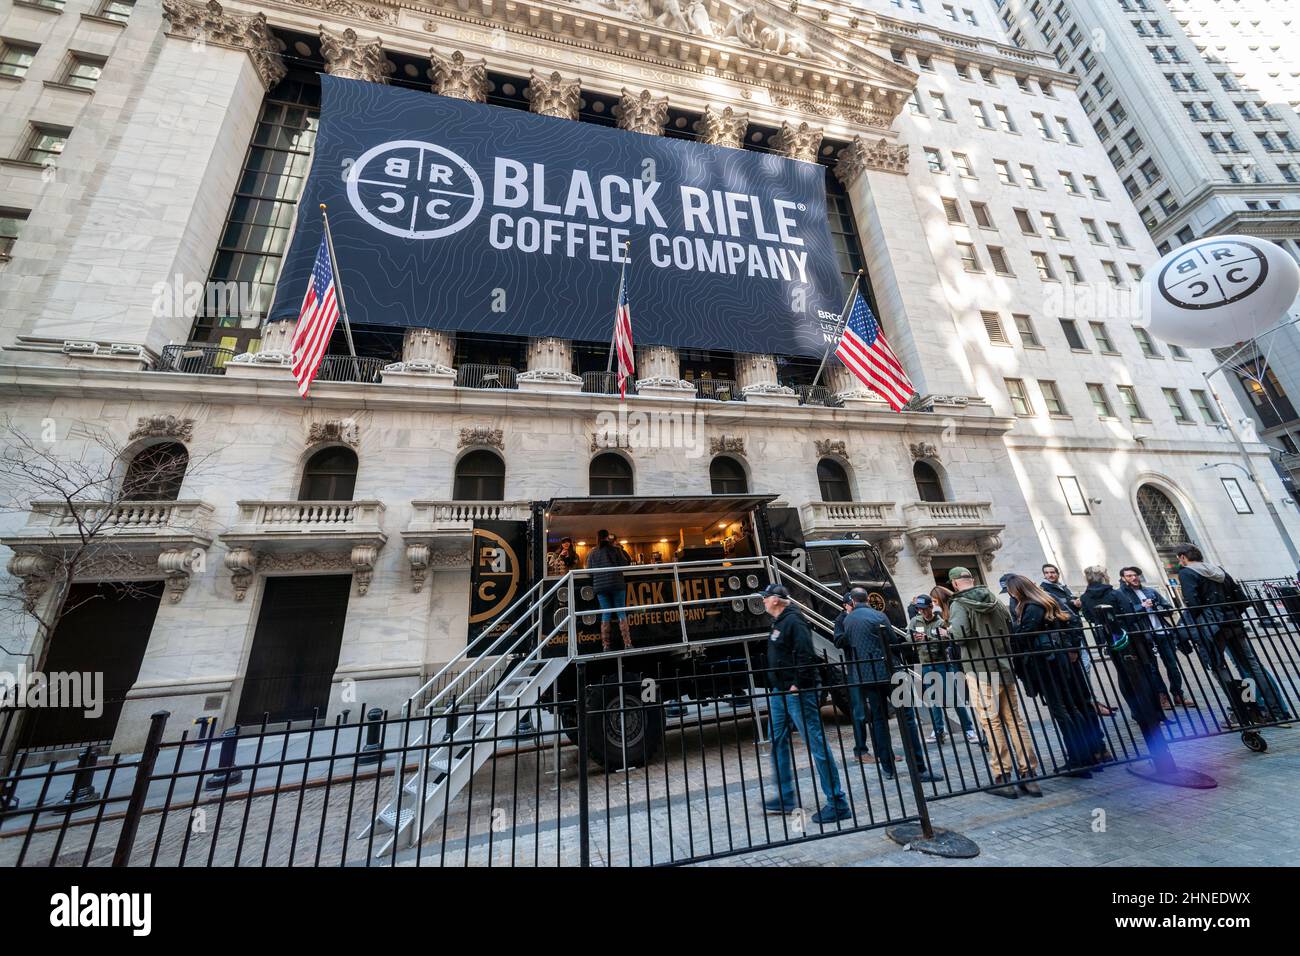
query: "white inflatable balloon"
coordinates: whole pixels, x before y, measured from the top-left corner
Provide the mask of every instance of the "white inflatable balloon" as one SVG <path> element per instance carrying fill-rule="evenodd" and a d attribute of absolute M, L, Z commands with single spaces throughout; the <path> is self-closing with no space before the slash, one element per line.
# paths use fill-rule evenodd
<path fill-rule="evenodd" d="M 1212 348 L 1231 345 L 1257 336 L 1277 324 L 1291 308 L 1300 290 L 1300 267 L 1288 253 L 1270 241 L 1243 235 L 1224 235 L 1198 239 L 1167 254 L 1143 277 L 1143 314 L 1136 324 L 1167 343 L 1188 347 Z"/>

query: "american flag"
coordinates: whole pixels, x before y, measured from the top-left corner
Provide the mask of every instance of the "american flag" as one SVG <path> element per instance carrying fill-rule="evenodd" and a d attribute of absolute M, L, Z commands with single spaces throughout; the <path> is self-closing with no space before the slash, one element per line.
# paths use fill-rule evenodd
<path fill-rule="evenodd" d="M 616 380 L 618 385 L 621 400 L 625 400 L 627 380 L 635 374 L 634 351 L 631 322 L 626 282 L 626 264 L 621 275 L 618 302 L 616 309 L 613 341 L 618 363 Z"/>
<path fill-rule="evenodd" d="M 328 346 L 339 317 L 334 274 L 327 239 L 323 235 L 291 344 L 293 374 L 298 383 L 299 396 L 306 396 Z"/>
<path fill-rule="evenodd" d="M 860 291 L 856 291 L 843 333 L 834 353 L 851 372 L 869 388 L 884 397 L 894 411 L 901 411 L 915 392 L 913 385 L 886 340 L 878 322 Z"/>

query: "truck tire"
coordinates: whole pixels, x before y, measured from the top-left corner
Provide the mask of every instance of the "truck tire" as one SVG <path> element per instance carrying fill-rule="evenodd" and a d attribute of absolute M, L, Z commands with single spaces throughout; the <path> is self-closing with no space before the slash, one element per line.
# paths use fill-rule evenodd
<path fill-rule="evenodd" d="M 641 676 L 625 671 L 622 686 L 613 674 L 587 688 L 586 695 L 588 752 L 591 758 L 607 770 L 618 770 L 645 765 L 654 759 L 661 746 L 664 726 L 663 705 L 662 701 L 644 702 L 641 698 Z"/>

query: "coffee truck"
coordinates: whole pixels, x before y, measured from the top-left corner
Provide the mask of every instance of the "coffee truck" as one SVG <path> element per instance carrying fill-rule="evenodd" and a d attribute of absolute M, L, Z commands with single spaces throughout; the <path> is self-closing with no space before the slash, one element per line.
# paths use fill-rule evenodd
<path fill-rule="evenodd" d="M 577 660 L 583 660 L 589 721 L 587 738 L 593 756 L 608 766 L 639 765 L 651 759 L 660 745 L 665 716 L 679 701 L 744 703 L 752 682 L 761 684 L 771 622 L 757 593 L 778 577 L 800 603 L 828 620 L 839 610 L 835 598 L 853 585 L 867 588 L 872 603 L 887 612 L 897 627 L 906 624 L 898 592 L 876 549 L 864 540 L 805 541 L 797 510 L 773 505 L 776 495 L 725 494 L 704 496 L 617 496 L 558 498 L 532 504 L 529 522 L 478 522 L 475 526 L 470 639 L 484 648 L 512 622 L 494 613 L 540 580 L 549 597 L 536 609 L 538 635 L 550 635 L 542 656 L 576 660 L 558 679 L 558 700 L 577 700 Z M 585 563 L 602 529 L 616 536 L 629 561 L 623 572 L 631 648 L 623 649 L 616 612 L 610 629 L 611 651 L 603 651 L 599 607 Z M 576 738 L 576 707 L 561 708 L 561 724 Z M 555 558 L 565 538 L 572 543 L 567 564 Z"/>

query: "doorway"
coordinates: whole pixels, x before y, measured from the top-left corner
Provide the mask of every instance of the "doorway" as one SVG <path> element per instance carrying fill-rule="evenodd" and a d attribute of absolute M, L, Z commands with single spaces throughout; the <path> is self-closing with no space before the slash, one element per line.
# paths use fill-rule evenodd
<path fill-rule="evenodd" d="M 301 720 L 325 715 L 331 684 L 338 662 L 352 579 L 351 575 L 312 576 L 267 578 L 240 699 L 236 723 L 243 725 Z"/>
<path fill-rule="evenodd" d="M 971 571 L 977 584 L 985 584 L 985 578 L 977 556 L 973 555 L 953 555 L 955 556 L 931 557 L 931 568 L 936 584 L 951 589 L 948 576 L 950 569 L 957 567 L 964 567 Z"/>
<path fill-rule="evenodd" d="M 104 741 L 113 738 L 126 694 L 136 682 L 164 589 L 163 581 L 121 583 L 107 582 L 74 584 L 69 591 L 64 613 L 55 629 L 43 667 L 45 675 L 102 673 L 102 713 L 89 717 L 81 707 L 33 708 L 27 712 L 22 747 L 31 748 Z"/>

